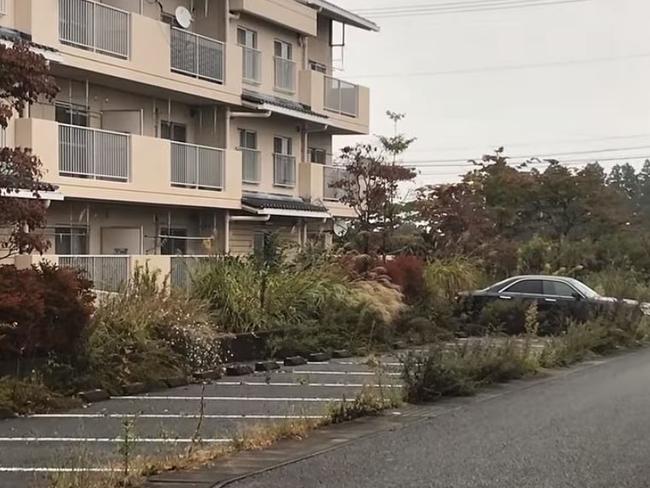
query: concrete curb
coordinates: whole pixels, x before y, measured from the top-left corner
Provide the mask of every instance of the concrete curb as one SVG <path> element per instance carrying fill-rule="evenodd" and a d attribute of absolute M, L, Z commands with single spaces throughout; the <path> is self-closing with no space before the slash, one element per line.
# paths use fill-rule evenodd
<path fill-rule="evenodd" d="M 78 396 L 86 403 L 94 403 L 111 399 L 110 393 L 103 389 L 88 390 L 90 391 L 79 392 Z"/>

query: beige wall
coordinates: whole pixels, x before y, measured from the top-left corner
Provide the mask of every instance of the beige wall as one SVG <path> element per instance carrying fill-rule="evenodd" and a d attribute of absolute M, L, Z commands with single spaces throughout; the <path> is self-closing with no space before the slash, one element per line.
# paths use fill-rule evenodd
<path fill-rule="evenodd" d="M 235 150 L 226 151 L 225 160 L 225 191 L 214 191 L 171 187 L 171 151 L 169 141 L 135 135 L 130 136 L 131 142 L 131 177 L 128 183 L 69 177 L 59 175 L 58 124 L 51 121 L 35 119 L 16 119 L 16 145 L 23 147 L 29 147 L 40 156 L 43 163 L 44 180 L 60 186 L 63 194 L 69 198 L 82 198 L 117 201 L 217 208 L 239 208 L 241 195 L 241 154 Z"/>
<path fill-rule="evenodd" d="M 298 244 L 301 238 L 302 223 L 297 219 L 275 219 L 267 223 L 239 222 L 232 222 L 230 225 L 230 253 L 234 255 L 247 255 L 253 252 L 254 241 L 256 232 L 277 232 L 281 241 Z"/>
<path fill-rule="evenodd" d="M 267 22 L 273 23 L 298 32 L 304 35 L 316 36 L 317 30 L 317 15 L 315 10 L 300 3 L 294 0 L 230 0 L 230 6 L 231 10 L 247 13 L 259 17 Z"/>
<path fill-rule="evenodd" d="M 318 62 L 324 65 L 328 68 L 328 73 L 331 74 L 332 70 L 332 50 L 330 44 L 330 19 L 320 16 L 318 18 L 318 32 L 316 37 L 310 37 L 308 41 L 308 59 Z"/>

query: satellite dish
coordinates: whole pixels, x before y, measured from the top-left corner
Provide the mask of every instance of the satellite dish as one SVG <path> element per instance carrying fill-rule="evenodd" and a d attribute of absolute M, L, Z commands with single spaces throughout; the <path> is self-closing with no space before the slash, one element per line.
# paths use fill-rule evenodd
<path fill-rule="evenodd" d="M 189 28 L 191 24 L 192 20 L 192 16 L 189 10 L 182 6 L 178 6 L 175 11 L 175 18 L 178 25 L 185 29 Z"/>
<path fill-rule="evenodd" d="M 333 227 L 333 231 L 336 236 L 340 237 L 344 237 L 347 233 L 350 226 L 350 222 L 348 221 L 340 220 L 336 220 L 334 223 Z"/>

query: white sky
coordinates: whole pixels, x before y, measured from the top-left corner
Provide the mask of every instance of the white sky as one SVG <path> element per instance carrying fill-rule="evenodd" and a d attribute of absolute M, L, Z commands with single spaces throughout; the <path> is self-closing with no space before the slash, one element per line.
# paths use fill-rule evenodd
<path fill-rule="evenodd" d="M 405 161 L 478 157 L 502 144 L 510 155 L 529 155 L 644 146 L 648 147 L 597 154 L 601 158 L 634 155 L 650 157 L 650 0 L 588 0 L 583 2 L 498 11 L 376 19 L 382 29 L 379 34 L 348 28 L 344 70 L 336 76 L 371 87 L 371 132 L 390 134 L 393 127 L 384 114 L 387 109 L 406 113 L 407 117 L 400 127 L 401 131 L 418 138 Z M 341 6 L 351 10 L 367 8 L 440 3 L 444 0 L 334 0 Z M 553 63 L 577 60 L 582 63 L 539 68 L 415 76 L 411 74 L 530 64 Z M 422 170 L 418 183 L 433 183 L 453 180 L 464 168 L 430 166 Z M 336 142 L 338 146 L 363 140 L 359 137 L 340 137 Z M 583 153 L 579 156 L 557 157 L 563 161 L 592 155 Z M 594 58 L 609 61 L 583 62 Z"/>

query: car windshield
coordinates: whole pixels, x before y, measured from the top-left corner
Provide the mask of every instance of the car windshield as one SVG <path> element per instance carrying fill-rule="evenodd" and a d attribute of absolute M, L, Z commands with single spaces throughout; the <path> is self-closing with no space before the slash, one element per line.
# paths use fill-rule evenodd
<path fill-rule="evenodd" d="M 587 298 L 596 298 L 600 296 L 599 294 L 589 287 L 583 283 L 577 280 L 573 279 L 569 279 L 570 283 L 576 288 Z"/>

